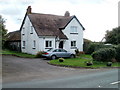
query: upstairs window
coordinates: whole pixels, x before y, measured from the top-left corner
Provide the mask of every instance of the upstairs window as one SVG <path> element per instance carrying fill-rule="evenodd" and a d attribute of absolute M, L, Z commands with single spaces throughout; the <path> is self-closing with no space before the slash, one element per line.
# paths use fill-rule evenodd
<path fill-rule="evenodd" d="M 25 28 L 23 26 L 22 31 L 22 35 L 25 35 Z"/>
<path fill-rule="evenodd" d="M 33 34 L 33 26 L 31 26 L 30 34 Z"/>
<path fill-rule="evenodd" d="M 51 48 L 52 46 L 52 41 L 46 41 L 46 44 L 45 44 L 47 48 Z"/>
<path fill-rule="evenodd" d="M 70 29 L 71 30 L 70 33 L 73 34 L 78 34 L 77 26 L 71 26 Z"/>
<path fill-rule="evenodd" d="M 76 41 L 71 41 L 71 48 L 76 48 Z"/>

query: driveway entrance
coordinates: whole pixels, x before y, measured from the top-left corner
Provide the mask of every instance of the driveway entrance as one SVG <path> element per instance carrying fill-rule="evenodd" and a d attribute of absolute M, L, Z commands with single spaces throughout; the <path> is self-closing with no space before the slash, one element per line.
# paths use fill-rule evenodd
<path fill-rule="evenodd" d="M 90 80 L 94 80 L 95 81 L 93 85 L 91 82 L 91 86 L 95 86 L 95 85 L 97 81 L 98 86 L 100 82 L 101 84 L 101 79 L 103 78 L 104 81 L 106 81 L 105 78 L 109 76 L 111 76 L 111 77 L 107 79 L 110 83 L 117 80 L 116 77 L 117 78 L 116 74 L 114 73 L 112 72 L 116 72 L 116 70 L 100 69 L 77 69 L 73 68 L 61 67 L 54 66 L 47 64 L 47 60 L 39 59 L 23 58 L 12 56 L 3 56 L 2 62 L 3 78 L 2 76 L 3 81 L 2 86 L 5 87 L 10 87 L 18 85 L 17 86 L 19 87 L 24 86 L 22 87 L 27 86 L 28 82 L 30 87 L 46 87 L 46 83 L 48 86 L 49 87 L 62 87 L 63 85 L 63 83 L 65 83 L 64 86 L 65 87 L 76 87 L 77 84 L 79 84 L 78 87 L 86 87 L 83 85 L 87 85 L 86 79 L 92 81 Z M 107 75 L 106 76 L 104 79 L 103 77 L 103 76 Z M 66 86 L 66 81 L 68 85 L 69 86 Z M 59 82 L 61 84 L 59 84 L 55 82 Z M 112 76 L 113 78 L 114 79 L 110 79 Z M 96 79 L 92 79 L 95 78 L 96 76 Z M 108 74 L 111 73 L 113 74 Z M 114 74 L 115 74 L 115 75 L 111 75 Z M 37 82 L 39 83 L 34 83 Z M 32 85 L 34 86 L 31 86 Z M 89 85 L 88 86 L 89 88 Z"/>

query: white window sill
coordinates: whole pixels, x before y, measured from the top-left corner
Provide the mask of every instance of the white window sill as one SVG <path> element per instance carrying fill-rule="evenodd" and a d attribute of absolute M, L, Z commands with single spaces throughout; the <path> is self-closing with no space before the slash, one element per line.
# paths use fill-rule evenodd
<path fill-rule="evenodd" d="M 34 46 L 32 49 L 36 49 Z"/>
<path fill-rule="evenodd" d="M 79 34 L 77 32 L 75 33 L 69 33 L 72 34 L 77 34 L 75 35 Z"/>
<path fill-rule="evenodd" d="M 25 49 L 25 47 L 22 47 L 22 49 Z"/>
<path fill-rule="evenodd" d="M 52 49 L 52 47 L 45 47 L 45 49 Z"/>
<path fill-rule="evenodd" d="M 77 47 L 71 47 L 71 49 L 77 49 Z"/>

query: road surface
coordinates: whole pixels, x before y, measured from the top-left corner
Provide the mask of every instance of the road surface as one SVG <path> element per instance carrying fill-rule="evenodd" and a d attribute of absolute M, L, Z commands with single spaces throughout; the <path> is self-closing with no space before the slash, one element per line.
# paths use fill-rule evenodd
<path fill-rule="evenodd" d="M 54 66 L 47 64 L 47 61 L 38 59 L 30 59 L 20 58 L 12 56 L 4 56 L 3 59 L 3 65 L 5 65 L 5 66 L 3 70 L 5 71 L 3 78 L 3 88 L 118 88 L 118 86 L 120 83 L 120 82 L 118 79 L 118 71 L 120 71 L 116 68 L 112 69 L 102 69 L 104 68 L 98 69 L 80 69 L 70 68 L 60 67 Z M 16 67 L 17 73 L 15 70 L 14 65 Z M 21 67 L 21 71 L 19 71 L 20 69 Z M 13 71 L 10 69 L 14 69 Z M 12 72 L 11 74 L 10 72 L 11 70 Z M 6 73 L 6 72 L 8 72 L 10 73 Z M 25 71 L 24 69 L 25 67 Z"/>

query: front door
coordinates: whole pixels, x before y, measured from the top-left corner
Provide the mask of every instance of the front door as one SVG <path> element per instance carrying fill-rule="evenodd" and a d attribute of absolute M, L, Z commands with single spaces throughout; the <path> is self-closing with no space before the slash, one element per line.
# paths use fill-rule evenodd
<path fill-rule="evenodd" d="M 59 48 L 63 48 L 63 41 L 60 41 L 59 46 Z"/>

